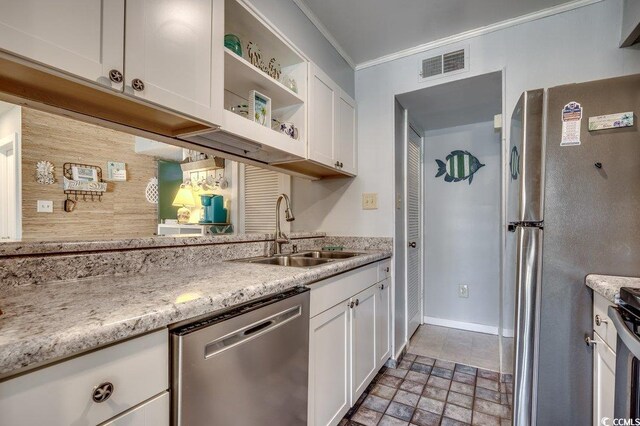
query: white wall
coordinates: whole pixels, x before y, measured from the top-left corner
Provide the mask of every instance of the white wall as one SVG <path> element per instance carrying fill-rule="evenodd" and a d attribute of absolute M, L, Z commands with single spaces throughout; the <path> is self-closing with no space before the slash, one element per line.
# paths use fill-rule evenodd
<path fill-rule="evenodd" d="M 297 47 L 324 71 L 327 75 L 345 90 L 353 98 L 355 93 L 354 71 L 292 0 L 248 0 Z"/>
<path fill-rule="evenodd" d="M 490 327 L 497 334 L 500 310 L 500 290 L 501 134 L 493 128 L 493 122 L 484 122 L 425 132 L 424 161 L 424 266 L 424 315 L 439 320 L 478 324 Z M 445 157 L 454 150 L 465 150 L 477 157 L 484 166 L 477 171 L 471 184 L 466 181 L 446 183 L 443 176 L 435 178 L 438 168 L 435 159 L 445 161 Z M 469 298 L 458 298 L 458 284 L 469 285 Z"/>
<path fill-rule="evenodd" d="M 294 178 L 293 190 L 297 210 L 309 216 L 296 215 L 298 220 L 307 224 L 306 229 L 321 229 L 335 235 L 390 236 L 394 235 L 394 182 L 393 178 L 394 132 L 394 95 L 454 80 L 505 69 L 506 89 L 506 110 L 510 114 L 521 92 L 527 89 L 592 80 L 640 72 L 640 54 L 637 49 L 619 49 L 622 7 L 622 0 L 606 0 L 592 5 L 473 38 L 450 46 L 447 50 L 469 45 L 470 49 L 470 72 L 420 83 L 418 76 L 419 61 L 435 52 L 426 52 L 365 69 L 356 72 L 356 100 L 358 104 L 358 174 L 357 178 L 338 181 L 305 182 Z M 363 211 L 361 205 L 361 192 L 378 192 L 380 209 Z"/>

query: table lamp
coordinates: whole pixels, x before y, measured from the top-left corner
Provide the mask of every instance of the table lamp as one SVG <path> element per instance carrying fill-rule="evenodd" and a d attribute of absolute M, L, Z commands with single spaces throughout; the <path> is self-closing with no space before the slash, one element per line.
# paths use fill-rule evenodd
<path fill-rule="evenodd" d="M 173 201 L 172 206 L 180 206 L 177 213 L 177 219 L 179 224 L 185 224 L 189 222 L 191 212 L 190 207 L 195 207 L 195 202 L 191 188 L 185 184 L 181 184 L 176 196 Z"/>

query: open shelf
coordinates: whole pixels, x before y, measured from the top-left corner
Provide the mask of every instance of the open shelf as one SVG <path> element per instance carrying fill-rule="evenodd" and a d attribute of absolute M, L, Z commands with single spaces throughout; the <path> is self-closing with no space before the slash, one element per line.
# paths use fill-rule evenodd
<path fill-rule="evenodd" d="M 248 98 L 250 90 L 256 90 L 271 98 L 273 108 L 281 108 L 304 103 L 304 101 L 299 95 L 248 62 L 231 51 L 225 48 L 225 89 L 242 98 Z"/>

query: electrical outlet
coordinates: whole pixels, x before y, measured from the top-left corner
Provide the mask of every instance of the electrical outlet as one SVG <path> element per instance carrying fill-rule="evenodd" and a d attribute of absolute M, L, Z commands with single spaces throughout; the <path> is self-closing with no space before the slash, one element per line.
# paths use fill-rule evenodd
<path fill-rule="evenodd" d="M 53 201 L 45 200 L 37 200 L 37 212 L 40 213 L 53 213 Z"/>
<path fill-rule="evenodd" d="M 362 206 L 363 210 L 374 210 L 378 208 L 378 194 L 376 193 L 363 193 L 362 196 Z"/>
<path fill-rule="evenodd" d="M 459 285 L 458 292 L 458 297 L 463 298 L 468 298 L 469 296 L 469 292 L 468 285 Z"/>

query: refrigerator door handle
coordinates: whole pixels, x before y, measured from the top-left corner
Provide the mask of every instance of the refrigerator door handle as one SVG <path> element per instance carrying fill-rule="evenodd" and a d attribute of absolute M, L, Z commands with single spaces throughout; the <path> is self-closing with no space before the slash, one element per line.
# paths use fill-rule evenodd
<path fill-rule="evenodd" d="M 529 227 L 517 226 L 517 261 L 515 345 L 513 425 L 522 426 L 535 425 L 535 419 L 537 364 L 536 358 L 537 354 L 539 297 L 541 274 L 541 257 L 543 233 L 542 229 L 538 227 Z"/>

